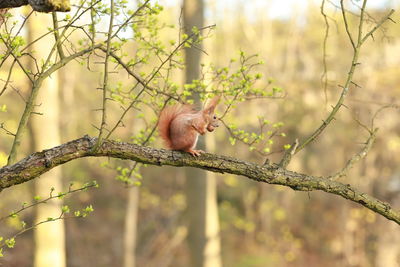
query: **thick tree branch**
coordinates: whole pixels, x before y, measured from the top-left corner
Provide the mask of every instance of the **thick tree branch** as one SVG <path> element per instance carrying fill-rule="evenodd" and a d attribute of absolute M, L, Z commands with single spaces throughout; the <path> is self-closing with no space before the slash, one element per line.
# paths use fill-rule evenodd
<path fill-rule="evenodd" d="M 358 190 L 349 185 L 319 177 L 289 171 L 272 164 L 260 165 L 239 160 L 235 158 L 205 153 L 196 158 L 186 153 L 142 146 L 128 143 L 105 140 L 98 150 L 92 150 L 98 139 L 86 136 L 53 148 L 32 154 L 14 165 L 7 166 L 0 169 L 0 190 L 34 179 L 53 168 L 75 159 L 86 157 L 108 157 L 131 160 L 142 163 L 161 166 L 166 165 L 179 167 L 188 166 L 216 172 L 240 175 L 259 182 L 286 186 L 298 191 L 309 191 L 318 190 L 337 195 L 362 205 L 396 223 L 400 225 L 400 213 L 392 209 L 390 205 Z"/>
<path fill-rule="evenodd" d="M 70 1 L 68 0 L 3 0 L 1 1 L 0 2 L 0 9 L 9 8 L 15 8 L 20 7 L 26 5 L 30 5 L 33 9 L 33 10 L 41 12 L 49 12 L 54 11 L 65 12 L 70 11 Z"/>

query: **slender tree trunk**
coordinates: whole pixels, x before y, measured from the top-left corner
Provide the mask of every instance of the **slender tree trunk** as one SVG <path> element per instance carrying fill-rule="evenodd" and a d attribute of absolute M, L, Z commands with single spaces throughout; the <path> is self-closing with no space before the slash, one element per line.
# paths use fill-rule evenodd
<path fill-rule="evenodd" d="M 139 187 L 135 187 L 128 189 L 128 200 L 125 218 L 124 242 L 124 267 L 134 267 L 136 259 L 135 255 L 136 247 L 137 227 L 138 213 L 139 191 Z"/>
<path fill-rule="evenodd" d="M 125 222 L 123 236 L 124 247 L 123 256 L 123 267 L 136 267 L 136 242 L 137 236 L 138 214 L 139 206 L 140 188 L 136 186 L 135 187 L 129 188 L 127 190 L 128 199 L 125 210 Z M 131 129 L 133 133 L 135 127 L 140 128 L 145 126 L 137 123 L 127 122 L 128 123 L 127 127 Z"/>
<path fill-rule="evenodd" d="M 43 100 L 42 105 L 43 117 L 36 117 L 33 123 L 34 133 L 34 137 L 37 151 L 54 146 L 60 143 L 58 127 L 58 107 L 57 84 L 57 78 L 55 74 L 50 81 L 44 84 L 41 93 L 44 97 L 38 97 Z M 35 229 L 35 259 L 34 266 L 39 267 L 62 267 L 66 266 L 64 222 L 61 220 L 49 223 L 40 226 Z M 48 195 L 51 188 L 55 188 L 54 195 L 58 192 L 62 191 L 61 172 L 61 168 L 55 168 L 35 181 L 35 195 L 44 196 Z M 59 199 L 57 202 L 53 202 L 43 205 L 39 205 L 36 210 L 36 221 L 42 221 L 50 217 L 56 217 L 60 215 L 62 202 Z M 46 116 L 52 113 L 52 116 Z"/>
<path fill-rule="evenodd" d="M 33 115 L 32 120 L 33 135 L 35 151 L 38 151 L 55 146 L 61 143 L 59 128 L 59 118 L 58 73 L 55 73 L 44 82 L 37 98 L 37 106 L 36 110 L 44 115 Z M 65 267 L 66 263 L 64 222 L 61 220 L 44 224 L 35 228 L 34 237 L 35 241 L 34 264 L 35 267 Z M 61 174 L 61 168 L 55 168 L 35 181 L 35 194 L 43 197 L 48 196 L 52 186 L 55 194 L 62 191 Z M 60 216 L 62 202 L 60 200 L 43 205 L 36 206 L 36 222 L 43 221 L 50 217 L 54 218 Z M 43 24 L 49 25 L 51 21 L 43 22 L 46 18 L 42 15 L 38 15 L 30 18 L 28 25 L 28 39 L 29 43 L 41 34 L 41 29 Z M 51 48 L 47 44 L 52 44 L 54 40 L 39 42 L 32 46 L 30 52 L 35 54 L 38 58 L 46 57 Z M 33 64 L 30 62 L 30 69 L 33 70 Z"/>
<path fill-rule="evenodd" d="M 377 224 L 383 228 L 387 229 L 378 235 L 377 244 L 375 264 L 374 266 L 378 267 L 395 266 L 399 266 L 400 262 L 399 260 L 400 256 L 399 241 L 399 235 L 395 234 L 397 229 L 398 229 L 398 225 L 391 223 L 390 224 L 384 221 Z"/>
<path fill-rule="evenodd" d="M 218 267 L 222 266 L 221 254 L 220 235 L 220 231 L 218 214 L 217 193 L 217 185 L 216 174 L 212 172 L 206 172 L 206 207 L 205 228 L 206 244 L 205 242 L 204 255 L 205 257 L 203 266 L 212 267 Z M 209 152 L 215 152 L 215 141 L 214 136 L 208 135 L 206 138 L 206 146 Z"/>
<path fill-rule="evenodd" d="M 206 175 L 206 172 L 198 169 L 188 169 L 186 173 L 187 177 L 186 182 L 187 214 L 189 221 L 188 243 L 190 252 L 191 266 L 198 267 L 217 267 L 221 266 L 220 253 L 218 215 L 216 199 L 216 184 L 214 175 Z M 203 12 L 204 14 L 204 5 L 202 0 L 184 0 L 184 24 L 186 33 L 191 35 L 191 31 L 194 26 L 198 28 L 203 27 L 204 21 Z M 190 48 L 185 49 L 186 69 L 186 83 L 191 83 L 194 79 L 198 79 L 200 75 L 200 65 L 201 53 L 200 49 Z M 197 147 L 201 149 L 205 149 L 204 139 L 200 139 Z M 199 103 L 198 96 L 194 96 L 197 103 Z"/>

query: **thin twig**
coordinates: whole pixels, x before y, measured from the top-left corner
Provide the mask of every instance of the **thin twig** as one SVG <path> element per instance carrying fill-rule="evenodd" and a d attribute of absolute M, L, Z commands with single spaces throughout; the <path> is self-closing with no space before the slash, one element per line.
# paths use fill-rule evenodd
<path fill-rule="evenodd" d="M 329 34 L 330 26 L 328 20 L 327 15 L 325 12 L 325 6 L 326 2 L 327 1 L 323 0 L 320 9 L 320 11 L 324 19 L 325 25 L 325 30 L 323 44 L 323 55 L 322 59 L 323 67 L 323 72 L 321 76 L 321 80 L 323 85 L 325 100 L 325 104 L 329 103 L 328 102 L 327 91 L 328 80 L 327 69 L 327 59 L 326 61 L 327 55 L 327 43 Z"/>
<path fill-rule="evenodd" d="M 346 15 L 346 11 L 344 5 L 343 0 L 340 1 L 342 15 L 345 26 L 345 29 L 350 41 L 352 46 L 355 51 L 356 49 L 356 47 L 351 34 L 350 31 Z M 361 12 L 363 12 L 362 10 Z"/>
<path fill-rule="evenodd" d="M 106 45 L 106 53 L 104 61 L 104 75 L 103 84 L 102 91 L 103 89 L 102 112 L 102 116 L 99 134 L 98 137 L 98 141 L 94 148 L 95 151 L 102 143 L 104 136 L 104 132 L 107 122 L 107 100 L 108 78 L 109 71 L 108 70 L 109 66 L 108 62 L 110 54 L 112 36 L 114 19 L 114 0 L 110 0 L 110 15 L 109 26 Z"/>
<path fill-rule="evenodd" d="M 62 44 L 58 28 L 59 28 L 57 16 L 56 12 L 52 12 L 52 16 L 54 32 L 54 35 L 56 43 L 57 50 L 59 54 L 60 58 L 61 59 L 65 58 L 65 54 L 62 47 Z"/>
<path fill-rule="evenodd" d="M 378 129 L 377 128 L 371 131 L 370 130 L 370 135 L 365 144 L 364 147 L 347 162 L 343 169 L 342 169 L 335 174 L 327 177 L 327 179 L 331 180 L 335 180 L 342 177 L 346 175 L 347 173 L 354 165 L 356 163 L 362 159 L 365 158 L 374 143 Z"/>
<path fill-rule="evenodd" d="M 1 92 L 0 91 L 0 96 L 4 93 L 7 88 L 11 78 L 13 69 L 16 62 L 16 60 L 14 60 L 11 65 L 9 71 L 7 78 L 7 79 Z"/>
<path fill-rule="evenodd" d="M 376 127 L 374 126 L 376 117 L 383 111 L 390 108 L 396 109 L 400 109 L 400 105 L 394 104 L 387 104 L 389 105 L 385 105 L 381 107 L 376 111 L 371 120 L 371 128 L 372 128 Z"/>
<path fill-rule="evenodd" d="M 361 44 L 365 42 L 368 38 L 368 37 L 372 36 L 375 31 L 387 20 L 393 20 L 389 17 L 396 11 L 392 9 L 389 13 L 378 22 L 373 29 L 372 29 L 362 38 L 361 43 Z"/>
<path fill-rule="evenodd" d="M 349 30 L 345 13 L 342 9 L 343 21 L 344 19 L 345 23 L 346 32 L 348 33 L 349 39 L 354 49 L 353 56 L 350 68 L 347 77 L 346 81 L 343 87 L 341 95 L 338 100 L 336 104 L 329 115 L 317 129 L 307 138 L 300 144 L 296 152 L 297 153 L 300 151 L 310 143 L 314 141 L 332 121 L 339 110 L 342 106 L 349 89 L 353 76 L 356 66 L 359 65 L 358 59 L 361 47 L 365 38 L 366 37 L 362 38 L 362 32 L 364 17 L 365 9 L 367 0 L 364 0 L 361 10 L 360 19 L 358 29 L 358 37 L 357 44 L 355 44 Z M 383 20 L 378 26 L 382 25 L 384 21 L 388 19 L 390 12 Z M 365 35 L 369 36 L 371 31 L 374 31 L 375 28 Z M 341 0 L 342 8 L 344 10 L 343 4 L 343 0 Z"/>
<path fill-rule="evenodd" d="M 139 75 L 133 71 L 131 69 L 119 56 L 114 53 L 115 52 L 110 51 L 109 54 L 111 56 L 117 61 L 119 65 L 123 67 L 127 73 L 131 76 L 140 84 L 145 88 L 149 89 L 150 90 L 174 99 L 178 101 L 179 101 L 179 98 L 177 97 L 164 92 L 154 87 L 150 86 L 148 82 L 146 81 Z M 103 46 L 99 48 L 103 51 L 107 53 L 107 49 Z"/>

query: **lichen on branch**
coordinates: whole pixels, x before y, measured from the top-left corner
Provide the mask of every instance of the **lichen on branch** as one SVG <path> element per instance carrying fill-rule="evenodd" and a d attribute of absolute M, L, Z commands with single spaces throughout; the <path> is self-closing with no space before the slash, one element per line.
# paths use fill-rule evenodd
<path fill-rule="evenodd" d="M 26 5 L 30 5 L 33 9 L 34 10 L 40 12 L 50 12 L 54 11 L 61 12 L 65 12 L 70 11 L 71 7 L 70 6 L 70 1 L 68 0 L 4 0 L 0 2 L 0 9 L 9 8 L 15 8 L 20 7 Z"/>
<path fill-rule="evenodd" d="M 86 157 L 109 157 L 128 160 L 157 166 L 168 165 L 178 167 L 186 166 L 204 169 L 212 172 L 229 173 L 247 177 L 258 182 L 286 186 L 299 191 L 311 191 L 318 190 L 337 195 L 359 204 L 395 222 L 400 225 L 400 212 L 393 210 L 390 205 L 367 194 L 359 191 L 350 185 L 328 179 L 324 177 L 318 177 L 286 170 L 274 164 L 261 165 L 240 160 L 236 158 L 206 153 L 196 158 L 187 153 L 153 148 L 129 143 L 105 140 L 97 150 L 92 150 L 98 140 L 88 136 L 80 138 L 50 149 L 34 153 L 22 160 L 14 164 L 0 169 L 0 190 L 34 179 L 53 168 L 75 159 Z"/>

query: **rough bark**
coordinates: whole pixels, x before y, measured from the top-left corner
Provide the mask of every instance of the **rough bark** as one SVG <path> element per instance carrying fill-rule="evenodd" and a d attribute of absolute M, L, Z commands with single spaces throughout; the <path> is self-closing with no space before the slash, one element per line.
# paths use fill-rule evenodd
<path fill-rule="evenodd" d="M 8 10 L 8 8 L 4 8 L 6 9 L 0 9 L 0 26 L 3 24 L 6 19 L 6 18 L 5 16 Z"/>
<path fill-rule="evenodd" d="M 98 150 L 94 151 L 93 146 L 97 142 L 97 138 L 85 136 L 53 148 L 34 153 L 18 162 L 0 169 L 0 190 L 34 179 L 53 168 L 75 159 L 86 157 L 109 157 L 130 160 L 156 166 L 167 165 L 181 167 L 185 166 L 199 168 L 214 172 L 237 174 L 259 182 L 286 186 L 299 191 L 311 191 L 318 190 L 337 195 L 354 202 L 358 203 L 400 225 L 400 212 L 396 211 L 388 204 L 354 188 L 350 185 L 320 177 L 289 171 L 272 164 L 261 165 L 240 160 L 236 158 L 206 153 L 196 158 L 187 153 L 154 148 L 110 140 L 106 140 Z"/>
<path fill-rule="evenodd" d="M 4 1 L 0 1 L 0 9 L 9 8 L 15 8 L 20 7 L 26 5 L 30 5 L 33 9 L 33 10 L 41 12 L 53 12 L 51 11 L 65 12 L 70 11 L 70 1 L 68 0 L 2 0 Z"/>

